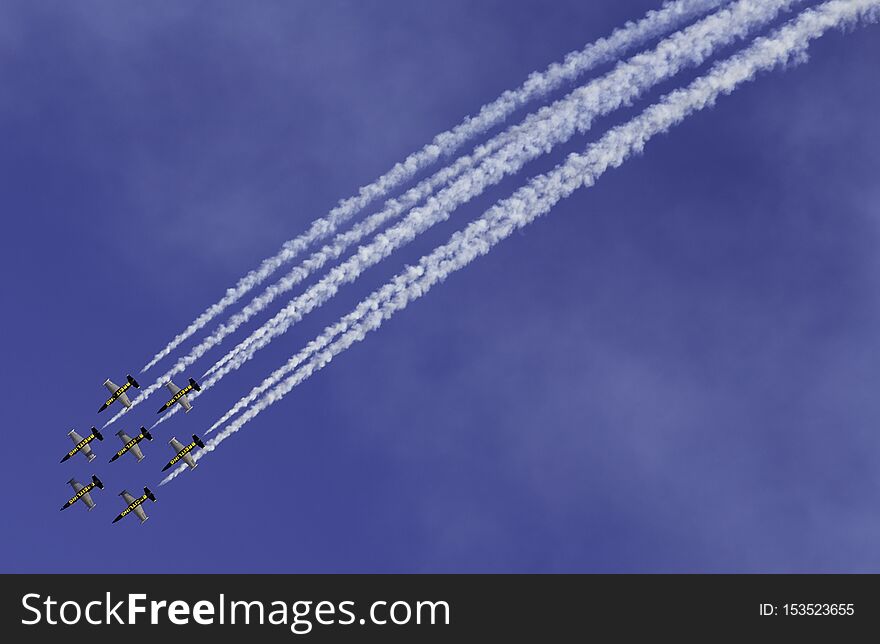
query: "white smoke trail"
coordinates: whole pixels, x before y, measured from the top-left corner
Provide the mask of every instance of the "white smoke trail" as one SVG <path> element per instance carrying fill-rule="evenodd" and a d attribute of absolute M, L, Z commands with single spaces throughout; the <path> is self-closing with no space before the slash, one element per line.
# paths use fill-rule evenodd
<path fill-rule="evenodd" d="M 447 219 L 453 210 L 508 174 L 516 172 L 526 163 L 571 137 L 577 131 L 588 131 L 595 116 L 609 113 L 661 81 L 672 76 L 686 66 L 703 63 L 716 48 L 730 43 L 771 20 L 779 13 L 802 0 L 739 0 L 727 8 L 723 9 L 660 42 L 653 50 L 637 55 L 625 63 L 620 63 L 610 72 L 530 115 L 507 132 L 508 143 L 474 169 L 458 178 L 421 207 L 413 209 L 404 219 L 377 236 L 348 260 L 335 268 L 230 351 L 205 373 L 211 376 L 202 383 L 202 391 L 207 390 L 231 371 L 239 368 L 257 352 L 335 294 L 341 286 L 354 280 L 367 268 L 377 263 L 430 227 Z M 225 337 L 228 328 L 222 327 L 200 343 L 133 401 L 130 409 L 138 405 L 174 376 L 191 365 Z M 129 411 L 123 409 L 105 424 L 105 428 Z M 157 421 L 161 424 L 177 412 L 175 408 Z"/>
<path fill-rule="evenodd" d="M 388 200 L 382 210 L 344 232 L 337 235 L 331 243 L 324 246 L 289 272 L 215 330 L 205 341 L 192 350 L 191 355 L 199 357 L 264 309 L 279 296 L 288 292 L 329 261 L 337 259 L 352 245 L 358 243 L 388 222 L 404 213 L 444 185 L 500 149 L 510 140 L 511 133 L 509 129 L 476 147 L 472 154 L 463 156 L 454 163 L 442 169 L 429 178 L 422 181 L 399 198 Z M 710 3 L 716 6 L 721 2 Z"/>
<path fill-rule="evenodd" d="M 639 22 L 629 22 L 606 38 L 600 39 L 578 51 L 569 53 L 562 63 L 554 63 L 542 72 L 534 72 L 518 89 L 505 91 L 498 99 L 482 107 L 475 117 L 468 116 L 457 126 L 436 136 L 431 143 L 399 163 L 373 183 L 360 188 L 357 196 L 342 201 L 325 216 L 314 221 L 305 233 L 285 243 L 277 254 L 263 261 L 259 267 L 246 275 L 233 287 L 229 288 L 223 298 L 208 308 L 182 332 L 177 335 L 142 368 L 142 373 L 151 368 L 214 318 L 315 242 L 325 238 L 374 200 L 387 194 L 444 155 L 449 155 L 468 141 L 502 122 L 513 112 L 530 101 L 542 97 L 599 65 L 615 60 L 629 51 L 684 24 L 731 0 L 677 0 L 664 3 L 660 9 L 648 12 Z"/>
<path fill-rule="evenodd" d="M 128 408 L 124 408 L 119 411 L 113 416 L 102 426 L 102 430 L 107 428 L 113 423 L 124 415 Z M 139 397 L 131 401 L 133 406 Z"/>
<path fill-rule="evenodd" d="M 340 286 L 353 280 L 368 267 L 373 265 L 429 227 L 446 219 L 452 210 L 527 162 L 549 149 L 553 141 L 558 142 L 570 137 L 576 129 L 588 130 L 593 116 L 610 111 L 687 64 L 698 64 L 706 59 L 713 47 L 731 42 L 800 0 L 740 0 L 730 9 L 724 9 L 661 42 L 651 53 L 639 55 L 596 81 L 576 90 L 564 99 L 543 108 L 506 132 L 501 140 L 508 142 L 473 170 L 461 176 L 421 207 L 412 210 L 404 220 L 376 237 L 372 243 L 361 248 L 354 257 L 331 271 L 327 276 L 291 302 L 275 316 L 227 354 L 206 373 L 211 376 L 202 383 L 202 391 L 207 390 L 228 373 L 242 365 L 261 349 L 305 315 L 334 295 Z M 243 317 L 237 315 L 235 326 L 223 325 L 193 348 L 133 401 L 131 409 L 145 400 L 166 382 L 198 360 L 242 322 Z M 105 429 L 129 410 L 123 408 L 105 424 Z M 452 165 L 452 173 L 474 161 L 467 159 Z M 158 420 L 156 424 L 162 423 L 177 412 L 176 407 Z M 388 213 L 379 213 L 377 217 L 389 217 L 396 208 L 392 206 Z M 486 155 L 479 146 L 474 156 Z M 248 309 L 247 316 L 253 315 L 257 305 Z"/>
<path fill-rule="evenodd" d="M 509 141 L 497 152 L 441 190 L 423 206 L 413 209 L 404 219 L 378 235 L 349 259 L 331 270 L 319 281 L 289 303 L 272 318 L 219 360 L 205 375 L 211 375 L 202 388 L 208 388 L 232 370 L 238 369 L 256 353 L 310 312 L 334 296 L 340 287 L 355 280 L 364 270 L 377 263 L 430 227 L 446 220 L 455 209 L 532 160 L 572 137 L 576 131 L 588 131 L 595 117 L 611 112 L 634 99 L 661 81 L 671 77 L 686 66 L 701 64 L 719 47 L 729 44 L 770 21 L 782 11 L 803 0 L 740 0 L 732 5 L 663 40 L 654 50 L 637 55 L 605 75 L 575 90 L 565 97 L 531 115 L 504 134 Z M 203 355 L 230 331 L 224 325 L 180 360 L 171 374 L 182 370 Z"/>
<path fill-rule="evenodd" d="M 767 37 L 758 38 L 745 50 L 713 66 L 711 70 L 684 89 L 673 91 L 630 122 L 612 129 L 584 153 L 570 155 L 566 162 L 545 175 L 539 175 L 509 198 L 498 203 L 462 231 L 454 234 L 448 243 L 422 258 L 417 267 L 409 267 L 395 279 L 401 286 L 380 289 L 361 303 L 357 310 L 367 311 L 363 320 L 293 374 L 272 389 L 259 401 L 208 442 L 194 457 L 199 460 L 266 408 L 281 399 L 300 383 L 328 364 L 333 357 L 364 338 L 367 333 L 380 327 L 383 321 L 424 294 L 434 285 L 488 251 L 514 231 L 549 211 L 558 202 L 582 186 L 591 186 L 607 169 L 620 166 L 631 154 L 640 152 L 652 137 L 667 131 L 693 113 L 713 105 L 719 96 L 731 93 L 741 84 L 754 79 L 757 73 L 790 63 L 804 61 L 809 43 L 835 27 L 880 21 L 880 0 L 831 0 L 815 8 L 806 10 L 793 20 Z M 178 468 L 161 481 L 162 486 L 177 476 L 184 468 Z"/>
<path fill-rule="evenodd" d="M 183 408 L 180 405 L 176 404 L 159 416 L 159 417 L 150 428 L 150 432 L 159 425 L 163 423 L 176 414 Z M 186 395 L 192 403 L 199 395 L 201 393 L 198 391 L 192 391 Z"/>

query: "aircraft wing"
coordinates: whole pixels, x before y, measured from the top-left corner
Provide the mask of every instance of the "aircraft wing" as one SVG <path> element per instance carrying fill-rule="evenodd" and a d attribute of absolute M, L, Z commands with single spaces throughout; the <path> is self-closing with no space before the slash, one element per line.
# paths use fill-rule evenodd
<path fill-rule="evenodd" d="M 123 490 L 120 494 L 123 498 L 126 504 L 129 504 L 135 501 L 135 499 L 127 490 Z"/>
<path fill-rule="evenodd" d="M 185 446 L 179 442 L 176 438 L 172 438 L 169 443 L 175 451 L 175 455 L 181 451 Z"/>
<path fill-rule="evenodd" d="M 131 440 L 131 437 L 126 433 L 122 430 L 121 430 L 117 432 L 117 435 L 121 440 L 124 446 L 126 444 Z"/>
<path fill-rule="evenodd" d="M 145 512 L 142 506 L 138 505 L 132 510 L 138 517 L 141 523 L 145 522 L 148 517 Z"/>
<path fill-rule="evenodd" d="M 88 508 L 90 510 L 95 507 L 95 503 L 92 499 L 89 493 L 85 493 L 81 498 Z"/>
<path fill-rule="evenodd" d="M 172 396 L 179 392 L 180 388 L 171 381 L 165 383 L 165 385 L 168 390 L 172 395 Z"/>
<path fill-rule="evenodd" d="M 189 469 L 194 469 L 197 464 L 194 459 L 190 452 L 186 454 L 184 454 L 182 458 L 186 464 L 191 468 Z"/>
<path fill-rule="evenodd" d="M 117 399 L 119 401 L 127 408 L 130 408 L 132 405 L 126 393 L 121 393 Z"/>
<path fill-rule="evenodd" d="M 88 444 L 82 447 L 80 451 L 86 456 L 89 462 L 90 462 L 96 458 L 96 455 L 92 451 Z"/>
<path fill-rule="evenodd" d="M 111 393 L 115 393 L 119 388 L 120 387 L 111 381 L 112 380 L 107 379 L 103 384 Z"/>
<path fill-rule="evenodd" d="M 186 395 L 184 395 L 177 401 L 182 405 L 185 410 L 185 413 L 189 412 L 192 408 L 191 403 Z"/>
<path fill-rule="evenodd" d="M 70 436 L 72 440 L 75 445 L 79 443 L 83 438 L 83 437 L 78 434 L 75 430 L 71 430 L 68 434 L 68 436 Z"/>
<path fill-rule="evenodd" d="M 75 493 L 79 492 L 79 491 L 85 486 L 75 479 L 70 479 L 69 483 L 72 487 Z"/>
<path fill-rule="evenodd" d="M 138 462 L 143 461 L 144 456 L 138 444 L 136 444 L 131 447 L 129 451 L 131 451 L 135 456 Z"/>

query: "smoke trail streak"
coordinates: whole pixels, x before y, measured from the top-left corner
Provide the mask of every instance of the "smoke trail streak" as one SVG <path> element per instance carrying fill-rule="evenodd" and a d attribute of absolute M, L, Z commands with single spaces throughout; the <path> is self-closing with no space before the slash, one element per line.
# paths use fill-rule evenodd
<path fill-rule="evenodd" d="M 520 170 L 524 165 L 580 132 L 589 130 L 595 118 L 608 113 L 633 100 L 659 82 L 673 76 L 686 66 L 701 64 L 719 47 L 729 44 L 770 21 L 782 11 L 803 0 L 740 0 L 730 6 L 663 40 L 654 50 L 637 55 L 605 75 L 571 92 L 568 96 L 540 109 L 509 130 L 509 142 L 474 169 L 447 185 L 424 205 L 414 209 L 402 220 L 376 236 L 368 245 L 360 247 L 352 257 L 330 271 L 319 281 L 289 303 L 271 319 L 255 331 L 217 362 L 204 374 L 212 376 L 204 383 L 203 389 L 211 386 L 228 373 L 240 367 L 256 353 L 310 312 L 334 296 L 340 287 L 355 280 L 359 275 L 432 226 L 445 221 L 456 208 L 482 193 L 487 187 Z M 223 328 L 206 339 L 178 362 L 171 374 L 178 372 L 200 357 L 226 334 L 227 328 Z"/>
<path fill-rule="evenodd" d="M 124 415 L 128 408 L 124 408 L 119 411 L 113 416 L 103 425 L 101 429 L 105 429 Z M 135 402 L 141 397 L 139 397 L 131 401 L 133 406 Z"/>
<path fill-rule="evenodd" d="M 399 277 L 406 286 L 382 303 L 378 300 L 381 289 L 364 301 L 369 312 L 361 323 L 350 329 L 324 351 L 272 389 L 259 401 L 208 442 L 195 456 L 197 460 L 212 450 L 269 406 L 280 400 L 296 386 L 329 363 L 333 357 L 364 338 L 367 333 L 380 327 L 383 321 L 425 293 L 434 285 L 488 251 L 514 231 L 549 211 L 557 202 L 583 186 L 591 186 L 608 169 L 618 167 L 632 154 L 641 152 L 652 137 L 667 131 L 693 113 L 713 105 L 719 96 L 731 93 L 741 84 L 754 79 L 757 73 L 790 63 L 804 62 L 809 43 L 835 27 L 880 21 L 880 0 L 831 0 L 815 8 L 806 10 L 793 20 L 767 37 L 758 38 L 745 50 L 713 66 L 711 70 L 685 88 L 671 92 L 630 122 L 612 129 L 583 154 L 571 154 L 566 162 L 545 175 L 539 175 L 509 198 L 498 203 L 462 231 L 455 233 L 448 243 L 422 258 L 417 267 L 408 267 Z M 178 468 L 161 481 L 162 486 L 177 476 L 184 468 Z"/>
<path fill-rule="evenodd" d="M 183 408 L 176 404 L 175 404 L 158 418 L 150 428 L 151 431 L 178 413 Z M 186 395 L 192 403 L 199 395 L 201 393 L 198 391 L 192 391 Z"/>
<path fill-rule="evenodd" d="M 263 261 L 258 268 L 248 273 L 217 302 L 207 309 L 183 331 L 177 335 L 142 368 L 142 373 L 151 368 L 214 318 L 315 242 L 325 238 L 374 200 L 387 194 L 444 155 L 450 155 L 463 144 L 502 122 L 512 113 L 523 105 L 548 93 L 599 65 L 612 61 L 652 39 L 669 32 L 731 0 L 677 0 L 664 3 L 660 9 L 649 11 L 639 22 L 629 22 L 606 38 L 600 39 L 578 51 L 569 53 L 561 63 L 553 63 L 545 71 L 532 73 L 518 89 L 505 91 L 497 100 L 483 106 L 475 117 L 468 116 L 457 126 L 436 136 L 430 144 L 412 154 L 373 183 L 360 188 L 357 196 L 343 200 L 324 217 L 314 221 L 305 233 L 285 243 L 277 254 Z"/>

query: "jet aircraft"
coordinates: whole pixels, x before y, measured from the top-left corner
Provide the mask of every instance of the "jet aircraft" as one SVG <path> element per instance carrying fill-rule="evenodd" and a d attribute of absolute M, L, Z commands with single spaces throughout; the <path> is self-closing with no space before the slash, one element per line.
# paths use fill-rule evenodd
<path fill-rule="evenodd" d="M 194 434 L 192 435 L 193 441 L 185 446 L 179 442 L 176 438 L 172 438 L 169 443 L 175 451 L 175 455 L 161 471 L 165 471 L 174 466 L 179 460 L 183 459 L 190 469 L 194 469 L 197 465 L 190 452 L 197 447 L 204 448 L 204 444 L 198 436 Z"/>
<path fill-rule="evenodd" d="M 68 482 L 72 487 L 75 493 L 61 508 L 62 511 L 71 506 L 80 499 L 85 503 L 89 511 L 94 508 L 96 504 L 91 498 L 90 491 L 95 488 L 103 489 L 104 485 L 98 477 L 93 475 L 90 483 L 84 485 L 72 477 Z"/>
<path fill-rule="evenodd" d="M 138 443 L 144 439 L 152 441 L 153 437 L 146 428 L 142 426 L 138 435 L 132 438 L 126 434 L 122 429 L 115 434 L 120 438 L 123 443 L 123 447 L 113 455 L 109 462 L 113 462 L 130 450 L 139 462 L 145 458 Z"/>
<path fill-rule="evenodd" d="M 125 392 L 131 387 L 139 388 L 139 384 L 131 375 L 127 375 L 127 380 L 126 384 L 119 386 L 107 379 L 103 384 L 112 394 L 105 402 L 98 411 L 99 413 L 110 406 L 118 399 L 126 408 L 130 408 L 132 404 Z"/>
<path fill-rule="evenodd" d="M 80 451 L 85 455 L 90 463 L 96 456 L 92 451 L 88 444 L 95 438 L 103 442 L 103 435 L 93 426 L 90 435 L 85 438 L 81 437 L 75 430 L 71 430 L 68 434 L 76 446 L 66 454 L 61 460 L 62 464 L 75 454 Z"/>
<path fill-rule="evenodd" d="M 165 386 L 172 395 L 172 398 L 167 402 L 158 410 L 157 414 L 161 414 L 176 403 L 180 403 L 187 414 L 193 408 L 187 396 L 190 391 L 201 391 L 201 387 L 193 378 L 189 378 L 188 385 L 181 389 L 171 381 L 166 382 Z"/>
<path fill-rule="evenodd" d="M 120 520 L 128 514 L 134 512 L 138 517 L 141 523 L 145 522 L 148 518 L 144 510 L 141 506 L 148 498 L 155 503 L 156 499 L 152 492 L 146 487 L 144 487 L 144 494 L 138 498 L 134 498 L 126 489 L 119 494 L 128 505 L 111 523 L 115 523 Z"/>

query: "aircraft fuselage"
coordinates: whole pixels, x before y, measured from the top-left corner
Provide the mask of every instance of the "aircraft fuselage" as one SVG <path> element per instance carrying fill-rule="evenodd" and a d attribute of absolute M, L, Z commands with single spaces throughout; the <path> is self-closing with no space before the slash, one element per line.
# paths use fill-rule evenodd
<path fill-rule="evenodd" d="M 127 382 L 118 388 L 107 400 L 104 405 L 105 408 L 108 407 L 119 398 L 119 396 L 132 386 L 132 382 Z"/>
<path fill-rule="evenodd" d="M 128 451 L 135 445 L 145 438 L 145 436 L 142 431 L 136 436 L 130 439 L 116 454 L 113 460 L 115 460 L 123 455 Z"/>
<path fill-rule="evenodd" d="M 166 467 L 166 469 L 173 466 L 186 454 L 193 450 L 197 445 L 195 442 L 192 442 L 186 446 L 178 452 L 176 456 L 171 459 Z"/>
<path fill-rule="evenodd" d="M 62 508 L 62 510 L 72 505 L 86 494 L 88 493 L 98 485 L 94 481 L 89 483 L 83 487 L 70 498 Z"/>
<path fill-rule="evenodd" d="M 76 444 L 74 448 L 70 450 L 67 454 L 62 460 L 62 463 L 74 455 L 97 436 L 93 432 L 90 435 L 84 438 Z"/>
<path fill-rule="evenodd" d="M 181 398 L 188 393 L 193 390 L 193 385 L 189 384 L 175 394 L 171 399 L 168 404 L 169 407 L 175 403 Z"/>
<path fill-rule="evenodd" d="M 146 501 L 148 497 L 145 493 L 138 498 L 133 501 L 114 519 L 114 523 L 119 520 L 123 518 L 137 507 Z"/>

